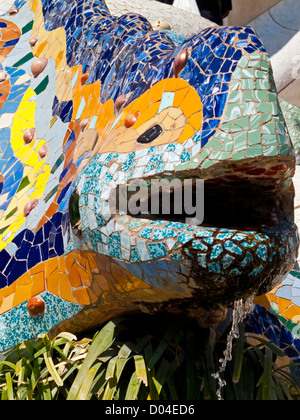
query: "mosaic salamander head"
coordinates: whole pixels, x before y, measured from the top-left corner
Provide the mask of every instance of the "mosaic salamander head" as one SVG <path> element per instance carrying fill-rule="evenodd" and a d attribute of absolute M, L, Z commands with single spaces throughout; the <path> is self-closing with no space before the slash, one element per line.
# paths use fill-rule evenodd
<path fill-rule="evenodd" d="M 53 327 L 78 331 L 95 326 L 116 315 L 140 310 L 197 311 L 199 307 L 210 310 L 231 305 L 234 300 L 265 293 L 279 283 L 296 259 L 298 239 L 293 219 L 293 177 L 295 160 L 292 144 L 287 135 L 274 84 L 269 58 L 261 42 L 251 28 L 214 27 L 180 43 L 174 34 L 153 31 L 147 20 L 138 15 L 130 14 L 117 18 L 111 16 L 101 1 L 90 1 L 84 10 L 77 10 L 76 2 L 38 0 L 33 7 L 31 0 L 20 9 L 22 20 L 32 22 L 28 35 L 33 55 L 25 61 L 22 48 L 8 62 L 21 69 L 23 80 L 37 56 L 46 59 L 40 73 L 27 83 L 8 135 L 16 165 L 20 162 L 20 178 L 13 192 L 6 184 L 7 174 L 2 171 L 0 186 L 5 197 L 17 204 L 15 213 L 9 201 L 1 217 L 0 331 L 4 348 L 13 343 L 16 335 L 30 337 Z M 182 204 L 184 200 L 204 206 L 204 220 L 200 226 L 193 220 Z M 126 191 L 126 203 L 135 202 L 139 209 L 149 209 L 156 203 L 156 211 L 136 215 L 130 206 L 124 208 L 121 191 Z M 34 295 L 44 300 L 41 314 L 28 317 Z M 154 184 L 171 185 L 170 194 L 152 195 Z M 161 204 L 163 196 L 176 201 L 168 213 Z M 139 196 L 129 191 L 134 182 L 143 187 Z M 204 180 L 204 203 L 199 186 L 199 180 Z M 17 121 L 21 118 L 27 122 L 21 126 Z M 15 327 L 10 326 L 9 319 L 14 319 Z"/>

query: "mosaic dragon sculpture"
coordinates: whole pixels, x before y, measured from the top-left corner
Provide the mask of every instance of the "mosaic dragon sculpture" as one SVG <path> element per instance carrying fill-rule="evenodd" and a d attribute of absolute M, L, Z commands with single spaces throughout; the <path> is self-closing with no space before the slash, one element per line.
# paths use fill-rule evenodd
<path fill-rule="evenodd" d="M 293 183 L 295 157 L 278 101 L 268 54 L 254 31 L 247 27 L 211 27 L 188 39 L 167 31 L 153 31 L 149 22 L 140 15 L 128 13 L 119 17 L 111 16 L 104 2 L 96 0 L 17 0 L 1 18 L 0 121 L 0 351 L 10 348 L 18 341 L 35 337 L 39 334 L 67 329 L 76 333 L 97 326 L 114 316 L 139 310 L 179 312 L 201 317 L 204 313 L 211 321 L 219 310 L 231 306 L 235 300 L 257 295 L 258 307 L 270 317 L 272 310 L 287 321 L 300 311 L 292 298 L 282 304 L 277 293 L 287 272 L 293 267 L 298 251 L 297 229 L 293 222 Z M 109 201 L 121 185 L 134 181 L 201 179 L 205 181 L 205 217 L 202 226 L 185 223 L 185 215 L 144 215 L 140 217 L 112 210 Z M 289 333 L 286 325 L 279 325 Z"/>

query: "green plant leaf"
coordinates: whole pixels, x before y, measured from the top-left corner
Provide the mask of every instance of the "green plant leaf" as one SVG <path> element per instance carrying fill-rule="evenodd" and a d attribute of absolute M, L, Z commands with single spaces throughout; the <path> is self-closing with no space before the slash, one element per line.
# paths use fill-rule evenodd
<path fill-rule="evenodd" d="M 262 378 L 262 400 L 268 400 L 268 402 L 271 398 L 271 394 L 272 376 L 272 366 L 273 368 L 272 351 L 267 346 L 265 349 L 264 371 Z"/>
<path fill-rule="evenodd" d="M 239 327 L 239 337 L 236 341 L 235 352 L 234 363 L 234 367 L 233 371 L 232 380 L 235 383 L 239 382 L 241 374 L 244 356 L 244 324 L 240 322 Z"/>
<path fill-rule="evenodd" d="M 135 346 L 134 344 L 130 342 L 125 342 L 121 347 L 118 353 L 118 358 L 123 359 L 127 359 L 130 355 L 132 353 L 132 349 L 136 347 Z"/>
<path fill-rule="evenodd" d="M 73 399 L 82 400 L 94 399 L 111 400 L 138 399 L 161 400 L 216 399 L 216 381 L 210 374 L 217 372 L 226 342 L 226 333 L 218 340 L 213 329 L 200 330 L 194 321 L 184 321 L 176 319 L 162 318 L 167 322 L 155 324 L 155 316 L 142 319 L 135 317 L 128 320 L 108 323 L 92 338 L 82 338 L 78 342 L 73 334 L 63 333 L 50 340 L 47 335 L 40 336 L 36 341 L 25 342 L 15 347 L 0 364 L 0 399 L 37 400 Z M 234 400 L 300 400 L 300 380 L 293 375 L 290 368 L 299 364 L 276 365 L 275 360 L 285 354 L 273 343 L 254 335 L 255 341 L 248 342 L 249 336 L 240 332 L 239 339 L 233 341 L 233 360 L 229 361 L 224 375 L 227 385 L 223 390 L 223 399 Z"/>
<path fill-rule="evenodd" d="M 126 391 L 125 400 L 135 400 L 137 399 L 141 384 L 141 380 L 138 378 L 137 377 L 136 372 L 134 371 L 131 377 Z"/>
<path fill-rule="evenodd" d="M 134 357 L 134 361 L 135 365 L 136 373 L 137 378 L 141 380 L 145 385 L 146 386 L 148 386 L 147 373 L 147 371 L 144 358 L 142 355 L 135 355 Z"/>
<path fill-rule="evenodd" d="M 89 349 L 89 351 L 83 363 L 80 368 L 78 373 L 70 389 L 67 400 L 75 400 L 84 380 L 86 374 L 99 355 L 109 348 L 115 340 L 117 333 L 116 327 L 121 320 L 114 320 L 116 321 L 111 321 L 103 327 L 103 329 L 95 336 Z"/>
<path fill-rule="evenodd" d="M 50 350 L 47 351 L 43 353 L 43 354 L 45 362 L 49 372 L 57 385 L 59 387 L 63 385 L 63 381 L 59 374 L 58 373 L 53 362 L 53 360 L 51 356 L 50 355 Z"/>
<path fill-rule="evenodd" d="M 110 379 L 114 377 L 114 373 L 115 371 L 116 365 L 118 358 L 118 356 L 114 356 L 116 357 L 111 358 L 108 363 L 107 366 L 105 377 L 106 380 Z"/>
<path fill-rule="evenodd" d="M 214 363 L 214 357 L 216 333 L 211 327 L 209 330 L 208 342 L 207 340 L 205 355 L 204 359 L 202 361 L 203 380 L 203 384 L 204 400 L 212 400 L 216 399 L 216 380 L 211 375 L 216 372 L 216 367 Z"/>
<path fill-rule="evenodd" d="M 169 329 L 168 330 L 161 341 L 158 347 L 154 353 L 151 359 L 148 363 L 148 369 L 152 369 L 157 362 L 160 358 L 168 346 L 169 346 L 170 342 L 175 335 L 178 330 L 179 326 L 175 324 Z"/>
<path fill-rule="evenodd" d="M 249 334 L 248 333 L 247 337 L 251 337 L 255 340 L 261 343 L 261 347 L 268 347 L 276 356 L 280 357 L 284 357 L 286 356 L 285 354 L 280 348 L 270 341 L 262 338 L 262 337 Z M 258 349 L 260 347 L 257 345 L 253 345 L 254 348 Z"/>
<path fill-rule="evenodd" d="M 6 377 L 6 381 L 7 399 L 10 400 L 14 400 L 14 395 L 12 382 L 12 378 L 10 372 L 7 372 L 5 376 Z"/>
<path fill-rule="evenodd" d="M 129 355 L 130 355 L 129 351 L 124 349 L 123 350 L 121 349 L 119 353 L 115 368 L 114 375 L 113 377 L 108 380 L 102 399 L 105 400 L 111 400 L 114 398 L 121 375 L 125 366 L 129 359 Z M 127 358 L 120 358 L 120 354 L 125 357 L 125 351 L 126 351 L 127 357 Z"/>
<path fill-rule="evenodd" d="M 96 362 L 88 371 L 86 375 L 78 393 L 76 397 L 77 400 L 88 400 L 91 393 L 91 390 L 94 378 L 96 375 L 99 369 L 102 364 L 101 362 Z"/>

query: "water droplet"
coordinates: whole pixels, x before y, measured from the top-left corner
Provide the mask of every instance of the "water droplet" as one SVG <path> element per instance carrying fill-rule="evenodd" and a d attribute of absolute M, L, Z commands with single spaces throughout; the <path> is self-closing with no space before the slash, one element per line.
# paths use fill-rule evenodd
<path fill-rule="evenodd" d="M 244 300 L 242 299 L 234 302 L 234 307 L 232 316 L 233 318 L 231 329 L 227 337 L 227 343 L 226 348 L 223 353 L 224 357 L 219 359 L 220 366 L 218 371 L 211 376 L 218 381 L 218 389 L 216 393 L 218 400 L 222 400 L 222 388 L 226 386 L 226 380 L 222 379 L 221 374 L 225 371 L 228 361 L 232 361 L 232 349 L 233 339 L 239 337 L 239 324 L 245 319 L 248 314 L 252 312 L 254 307 L 253 302 L 254 296 L 250 296 L 248 299 Z"/>

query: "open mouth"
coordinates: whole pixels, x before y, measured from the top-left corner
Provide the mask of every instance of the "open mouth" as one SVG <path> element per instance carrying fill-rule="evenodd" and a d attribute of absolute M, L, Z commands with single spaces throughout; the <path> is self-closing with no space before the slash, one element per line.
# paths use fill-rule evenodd
<path fill-rule="evenodd" d="M 196 179 L 189 183 L 187 188 L 181 187 L 181 196 L 175 187 L 153 194 L 148 189 L 148 195 L 144 193 L 138 203 L 143 212 L 126 213 L 133 218 L 140 218 L 152 225 L 160 224 L 160 230 L 167 232 L 170 227 L 182 224 L 181 232 L 194 234 L 190 240 L 176 245 L 182 259 L 191 262 L 190 280 L 196 285 L 193 300 L 202 306 L 213 307 L 216 301 L 226 305 L 233 297 L 238 298 L 246 297 L 252 294 L 259 295 L 266 293 L 279 283 L 283 275 L 293 264 L 297 247 L 297 229 L 293 222 L 293 186 L 291 182 L 283 183 L 269 177 L 262 178 L 254 177 L 235 179 L 222 177 L 205 181 L 203 185 L 203 194 L 199 199 Z M 146 213 L 145 209 L 154 208 L 159 211 Z M 183 204 L 180 208 L 180 203 L 189 202 L 188 212 Z M 193 214 L 190 209 L 197 209 Z M 155 241 L 155 235 L 150 238 Z"/>
<path fill-rule="evenodd" d="M 293 221 L 293 204 L 294 192 L 289 172 L 285 166 L 285 177 L 280 172 L 275 176 L 260 176 L 256 173 L 232 177 L 232 170 L 217 177 L 202 180 L 193 172 L 187 180 L 182 173 L 176 178 L 167 175 L 153 179 L 134 180 L 137 184 L 137 188 L 130 188 L 130 183 L 107 188 L 106 203 L 110 210 L 109 218 L 104 221 L 103 204 L 98 214 L 87 208 L 84 202 L 89 206 L 89 197 L 82 201 L 76 192 L 72 196 L 70 202 L 70 221 L 75 235 L 91 244 L 93 250 L 113 258 L 144 281 L 157 284 L 165 291 L 170 291 L 170 296 L 174 296 L 174 292 L 188 296 L 186 304 L 193 302 L 200 307 L 210 309 L 220 304 L 226 306 L 230 305 L 234 300 L 267 293 L 279 283 L 284 275 L 292 266 L 296 258 L 298 247 L 297 229 Z M 186 298 L 180 298 L 173 302 L 171 298 L 166 300 L 166 304 L 176 306 L 184 304 Z M 165 188 L 158 188 L 154 181 L 160 181 Z M 100 219 L 103 224 L 94 227 Z"/>
<path fill-rule="evenodd" d="M 221 178 L 206 181 L 200 186 L 195 179 L 189 179 L 187 183 L 180 181 L 175 186 L 171 183 L 157 190 L 150 187 L 135 202 L 135 206 L 127 206 L 127 214 L 132 217 L 147 219 L 172 221 L 205 227 L 214 227 L 240 230 L 245 231 L 254 230 L 261 233 L 264 229 L 271 229 L 280 223 L 290 223 L 293 219 L 293 193 L 292 186 L 283 189 L 275 182 L 257 181 L 241 179 L 232 181 Z M 127 203 L 132 199 L 133 195 L 128 194 Z"/>

